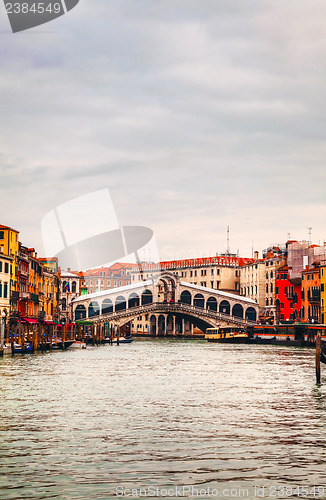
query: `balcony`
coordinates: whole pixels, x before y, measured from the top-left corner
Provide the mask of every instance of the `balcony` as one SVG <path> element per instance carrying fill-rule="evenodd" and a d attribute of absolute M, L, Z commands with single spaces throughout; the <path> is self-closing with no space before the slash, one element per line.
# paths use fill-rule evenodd
<path fill-rule="evenodd" d="M 313 294 L 308 294 L 308 301 L 313 304 L 320 304 L 320 291 L 319 293 Z"/>
<path fill-rule="evenodd" d="M 19 299 L 22 301 L 28 301 L 30 298 L 30 293 L 25 291 L 21 291 L 19 294 Z"/>

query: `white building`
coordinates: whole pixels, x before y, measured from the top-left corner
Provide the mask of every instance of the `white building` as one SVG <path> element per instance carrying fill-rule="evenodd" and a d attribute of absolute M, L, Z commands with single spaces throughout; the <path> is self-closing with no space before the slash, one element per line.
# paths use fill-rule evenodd
<path fill-rule="evenodd" d="M 59 302 L 60 306 L 60 316 L 66 318 L 66 322 L 73 322 L 72 301 L 81 295 L 81 288 L 82 276 L 76 274 L 69 271 L 61 272 L 60 289 L 60 298 Z"/>

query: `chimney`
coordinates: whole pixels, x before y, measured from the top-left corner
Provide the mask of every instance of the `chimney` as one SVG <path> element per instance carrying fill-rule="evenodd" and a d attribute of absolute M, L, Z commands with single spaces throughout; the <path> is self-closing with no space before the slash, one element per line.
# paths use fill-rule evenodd
<path fill-rule="evenodd" d="M 257 251 L 255 251 L 254 254 L 254 259 L 257 260 L 258 260 L 259 256 L 259 252 Z"/>

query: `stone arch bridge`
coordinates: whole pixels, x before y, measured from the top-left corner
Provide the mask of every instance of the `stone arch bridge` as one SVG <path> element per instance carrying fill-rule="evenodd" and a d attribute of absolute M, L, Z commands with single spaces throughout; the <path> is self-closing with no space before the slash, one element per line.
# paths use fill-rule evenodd
<path fill-rule="evenodd" d="M 257 303 L 250 299 L 218 290 L 203 287 L 182 281 L 179 276 L 167 272 L 158 276 L 133 284 L 78 297 L 73 302 L 73 308 L 75 320 L 87 319 L 101 325 L 108 323 L 116 327 L 122 327 L 128 323 L 133 325 L 133 332 L 156 335 L 192 334 L 194 326 L 205 332 L 207 327 L 230 326 L 244 326 L 256 324 L 259 307 Z M 134 323 L 138 323 L 135 328 Z"/>

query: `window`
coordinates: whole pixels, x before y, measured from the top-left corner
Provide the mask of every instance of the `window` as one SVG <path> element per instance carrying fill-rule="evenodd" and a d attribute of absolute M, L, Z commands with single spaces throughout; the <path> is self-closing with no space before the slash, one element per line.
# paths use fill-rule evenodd
<path fill-rule="evenodd" d="M 197 270 L 195 270 L 194 273 L 194 277 L 197 277 Z"/>
<path fill-rule="evenodd" d="M 211 271 L 211 275 L 214 275 L 214 268 L 212 268 Z"/>
<path fill-rule="evenodd" d="M 220 269 L 217 269 L 216 272 L 217 275 L 220 275 Z"/>
<path fill-rule="evenodd" d="M 201 276 L 206 276 L 207 271 L 206 270 L 206 269 L 202 270 L 201 271 Z"/>
<path fill-rule="evenodd" d="M 269 275 L 267 271 L 266 273 L 266 279 L 270 278 L 269 277 Z"/>
<path fill-rule="evenodd" d="M 72 283 L 72 291 L 71 289 L 72 293 L 76 293 L 76 283 L 74 280 Z"/>
<path fill-rule="evenodd" d="M 6 281 L 4 284 L 4 289 L 3 296 L 4 298 L 8 298 L 8 284 Z"/>
<path fill-rule="evenodd" d="M 9 265 L 6 261 L 5 265 L 5 269 L 4 272 L 8 274 L 9 272 Z"/>
<path fill-rule="evenodd" d="M 190 277 L 194 276 L 193 275 L 193 271 L 191 269 L 190 273 Z"/>
<path fill-rule="evenodd" d="M 0 261 L 0 272 L 2 272 L 2 265 L 3 267 L 2 261 Z"/>
<path fill-rule="evenodd" d="M 266 293 L 268 293 L 269 289 L 268 284 L 266 284 Z"/>
<path fill-rule="evenodd" d="M 4 238 L 4 231 L 0 231 L 0 239 L 3 240 Z"/>
<path fill-rule="evenodd" d="M 270 305 L 269 304 L 269 300 L 270 299 L 266 298 L 266 306 Z"/>
<path fill-rule="evenodd" d="M 271 271 L 270 274 L 270 278 L 273 278 L 273 271 Z"/>

